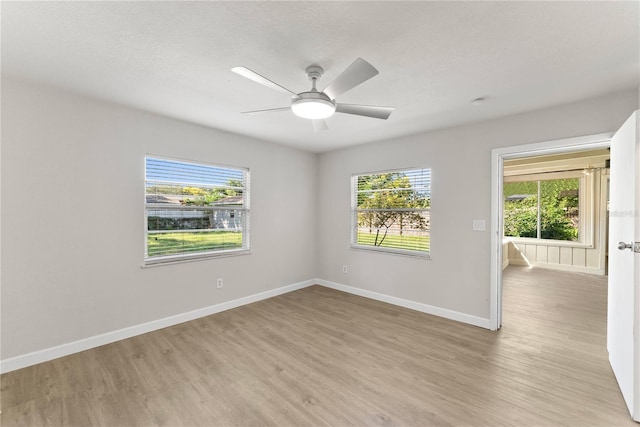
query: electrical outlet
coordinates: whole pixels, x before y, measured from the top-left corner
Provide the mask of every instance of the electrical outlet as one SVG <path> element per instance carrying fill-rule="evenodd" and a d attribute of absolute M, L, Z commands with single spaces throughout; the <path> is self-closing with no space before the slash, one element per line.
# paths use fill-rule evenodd
<path fill-rule="evenodd" d="M 346 273 L 344 274 L 348 273 L 348 270 L 347 265 L 343 265 L 342 269 L 343 273 Z"/>
<path fill-rule="evenodd" d="M 222 288 L 223 286 L 223 280 L 222 278 L 218 278 L 216 284 L 217 288 Z"/>

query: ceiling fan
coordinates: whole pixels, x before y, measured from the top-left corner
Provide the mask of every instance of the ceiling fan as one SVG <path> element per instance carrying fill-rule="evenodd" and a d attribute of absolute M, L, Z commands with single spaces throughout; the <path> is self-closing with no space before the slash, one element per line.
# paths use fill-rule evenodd
<path fill-rule="evenodd" d="M 287 107 L 276 108 L 243 112 L 243 114 L 253 114 L 291 110 L 297 116 L 311 120 L 315 131 L 329 129 L 325 120 L 336 112 L 382 119 L 387 119 L 393 111 L 394 107 L 387 107 L 352 104 L 342 104 L 335 101 L 336 97 L 348 91 L 373 77 L 380 72 L 364 59 L 358 58 L 338 76 L 322 91 L 318 91 L 316 87 L 317 80 L 324 74 L 323 68 L 317 65 L 310 65 L 305 70 L 307 77 L 312 83 L 312 87 L 309 91 L 298 93 L 293 92 L 253 71 L 245 67 L 234 67 L 231 71 L 262 85 L 279 91 L 291 96 L 291 105 Z"/>

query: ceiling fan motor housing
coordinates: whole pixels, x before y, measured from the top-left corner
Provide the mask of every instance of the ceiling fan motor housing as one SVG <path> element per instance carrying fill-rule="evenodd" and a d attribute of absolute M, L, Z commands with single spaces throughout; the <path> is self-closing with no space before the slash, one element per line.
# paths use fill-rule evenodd
<path fill-rule="evenodd" d="M 313 81 L 314 79 L 316 80 L 320 78 L 324 74 L 324 70 L 321 66 L 315 65 L 309 65 L 305 70 L 306 75 L 309 80 Z"/>

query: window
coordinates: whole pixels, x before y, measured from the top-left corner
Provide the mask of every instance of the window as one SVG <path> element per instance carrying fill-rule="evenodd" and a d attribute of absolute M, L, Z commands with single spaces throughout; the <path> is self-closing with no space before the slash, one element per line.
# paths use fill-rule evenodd
<path fill-rule="evenodd" d="M 352 248 L 369 249 L 418 256 L 428 256 L 430 251 L 430 241 L 431 169 L 413 169 L 352 176 Z"/>
<path fill-rule="evenodd" d="M 145 209 L 146 229 L 145 264 L 150 264 L 207 257 L 226 254 L 247 252 L 249 248 L 249 171 L 245 169 L 152 157 L 145 157 Z"/>
<path fill-rule="evenodd" d="M 506 179 L 503 187 L 504 199 L 504 237 L 526 238 L 584 243 L 589 244 L 591 239 L 590 227 L 592 212 L 586 207 L 590 205 L 591 192 L 587 191 L 590 181 L 585 174 L 565 173 L 542 174 L 534 179 L 530 176 L 524 178 L 515 176 Z"/>

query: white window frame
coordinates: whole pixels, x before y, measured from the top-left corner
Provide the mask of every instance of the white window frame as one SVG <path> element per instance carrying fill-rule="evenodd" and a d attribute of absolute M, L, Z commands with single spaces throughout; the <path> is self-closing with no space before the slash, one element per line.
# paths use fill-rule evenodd
<path fill-rule="evenodd" d="M 221 257 L 250 254 L 250 168 L 217 164 L 206 162 L 182 159 L 150 154 L 144 156 L 144 184 L 145 188 L 144 203 L 144 256 L 143 267 L 149 267 L 177 263 L 188 262 Z M 244 185 L 242 189 L 243 199 L 242 209 L 236 206 L 229 208 L 217 206 L 167 206 L 163 204 L 148 203 L 146 196 L 146 186 L 148 181 L 146 165 L 148 159 L 163 160 L 231 170 L 238 172 L 242 172 Z M 242 211 L 242 246 L 238 248 L 232 248 L 191 252 L 157 256 L 148 256 L 148 237 L 150 233 L 148 229 L 148 211 L 153 210 L 193 210 L 194 208 L 213 211 L 222 210 Z M 171 183 L 189 186 L 194 183 L 184 181 Z M 177 230 L 174 232 L 190 232 L 199 230 Z"/>
<path fill-rule="evenodd" d="M 510 241 L 516 243 L 585 248 L 594 248 L 595 209 L 594 196 L 595 198 L 594 184 L 594 172 L 586 174 L 580 171 L 568 171 L 566 172 L 553 172 L 532 174 L 504 176 L 504 183 L 530 181 L 544 181 L 562 179 L 579 178 L 579 216 L 578 241 L 572 241 L 525 237 L 504 236 L 504 227 L 502 231 L 503 241 Z"/>
<path fill-rule="evenodd" d="M 362 176 L 374 175 L 392 173 L 400 173 L 418 170 L 428 170 L 432 178 L 432 169 L 427 167 L 414 167 L 410 168 L 395 169 L 379 171 L 356 173 L 352 174 L 351 179 L 351 222 L 350 245 L 350 249 L 377 252 L 426 259 L 431 259 L 431 207 L 427 208 L 414 209 L 405 209 L 410 212 L 420 211 L 429 213 L 429 231 L 426 232 L 429 237 L 429 251 L 424 251 L 384 247 L 358 244 L 357 242 L 358 228 L 358 208 L 357 204 L 358 196 L 358 178 Z M 404 209 L 392 209 L 393 211 L 404 210 Z M 432 197 L 429 197 L 430 202 Z"/>

